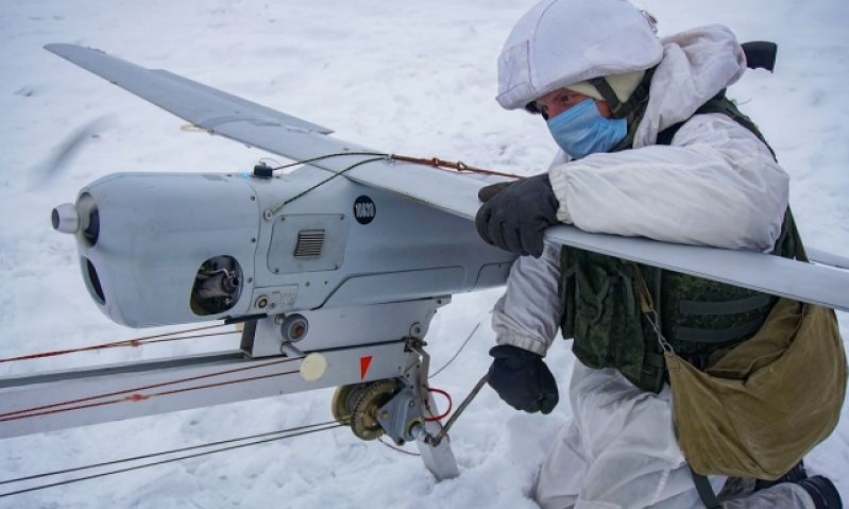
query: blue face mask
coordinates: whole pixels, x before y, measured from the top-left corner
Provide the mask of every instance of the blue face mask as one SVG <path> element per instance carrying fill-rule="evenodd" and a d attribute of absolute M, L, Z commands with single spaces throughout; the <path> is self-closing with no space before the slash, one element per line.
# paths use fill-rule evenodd
<path fill-rule="evenodd" d="M 594 153 L 607 152 L 626 137 L 627 131 L 627 119 L 608 119 L 600 115 L 593 99 L 589 98 L 561 113 L 547 122 L 548 127 L 554 139 L 563 150 L 574 158 L 579 159 Z"/>

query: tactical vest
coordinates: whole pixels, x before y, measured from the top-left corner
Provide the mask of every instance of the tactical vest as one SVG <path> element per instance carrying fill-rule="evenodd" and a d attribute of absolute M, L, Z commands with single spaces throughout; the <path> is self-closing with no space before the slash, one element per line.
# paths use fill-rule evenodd
<path fill-rule="evenodd" d="M 646 280 L 659 317 L 662 334 L 678 355 L 699 368 L 706 366 L 711 354 L 749 339 L 760 327 L 778 298 L 768 294 L 653 267 L 570 247 L 564 246 L 561 252 L 561 279 L 559 288 L 561 300 L 565 305 L 561 326 L 563 338 L 574 338 L 573 351 L 582 364 L 595 368 L 614 367 L 639 388 L 656 393 L 662 389 L 666 374 L 665 362 L 656 332 L 641 310 L 634 289 L 634 271 L 639 268 Z M 726 98 L 723 90 L 694 113 L 724 113 L 766 142 L 754 123 L 737 109 L 733 102 Z M 781 234 L 771 254 L 792 258 L 795 252 L 792 215 L 787 209 Z M 668 144 L 683 122 L 659 133 L 657 144 Z"/>

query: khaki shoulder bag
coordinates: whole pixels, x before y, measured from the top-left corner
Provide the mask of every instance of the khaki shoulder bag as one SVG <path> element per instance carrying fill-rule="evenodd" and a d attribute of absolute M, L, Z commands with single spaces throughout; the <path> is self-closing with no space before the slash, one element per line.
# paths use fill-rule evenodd
<path fill-rule="evenodd" d="M 803 458 L 805 454 L 830 434 L 837 425 L 846 392 L 847 368 L 844 348 L 833 309 L 780 298 L 760 330 L 751 338 L 726 351 L 714 354 L 708 368 L 701 371 L 677 356 L 659 333 L 659 338 L 664 347 L 672 394 L 672 407 L 680 446 L 692 470 L 699 474 L 777 479 Z M 650 295 L 641 274 L 637 270 L 636 287 L 644 311 L 653 323 L 657 323 Z"/>

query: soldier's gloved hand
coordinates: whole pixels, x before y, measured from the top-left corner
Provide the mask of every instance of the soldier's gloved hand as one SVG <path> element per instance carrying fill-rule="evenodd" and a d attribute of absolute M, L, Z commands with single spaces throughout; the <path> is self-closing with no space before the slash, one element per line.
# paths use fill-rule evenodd
<path fill-rule="evenodd" d="M 488 383 L 504 401 L 517 410 L 521 410 L 531 413 L 540 411 L 544 414 L 550 413 L 559 401 L 559 394 L 555 379 L 540 355 L 511 345 L 500 345 L 491 349 L 489 353 L 495 358 L 489 370 Z"/>
<path fill-rule="evenodd" d="M 482 202 L 486 202 L 498 193 L 509 186 L 515 183 L 515 181 L 505 181 L 485 186 L 478 191 L 478 199 Z"/>
<path fill-rule="evenodd" d="M 488 243 L 517 254 L 538 257 L 543 254 L 543 234 L 546 228 L 558 222 L 556 215 L 559 207 L 559 203 L 553 191 L 547 174 L 542 174 L 508 184 L 500 183 L 482 188 L 477 196 L 485 202 L 478 211 L 475 222 L 478 233 Z"/>

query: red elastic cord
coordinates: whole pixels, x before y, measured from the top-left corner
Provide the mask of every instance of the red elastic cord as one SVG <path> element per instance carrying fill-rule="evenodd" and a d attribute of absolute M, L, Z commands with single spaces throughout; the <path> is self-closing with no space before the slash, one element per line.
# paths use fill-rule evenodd
<path fill-rule="evenodd" d="M 449 393 L 443 390 L 427 387 L 427 390 L 432 393 L 437 393 L 443 396 L 447 399 L 448 403 L 448 407 L 446 411 L 442 414 L 437 416 L 430 417 L 426 417 L 425 420 L 427 422 L 432 422 L 441 420 L 449 415 L 452 409 L 453 405 L 452 399 Z"/>

